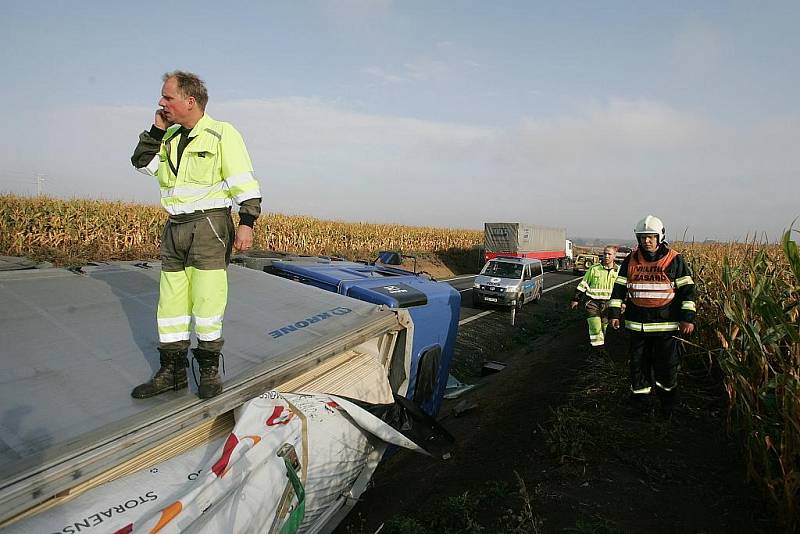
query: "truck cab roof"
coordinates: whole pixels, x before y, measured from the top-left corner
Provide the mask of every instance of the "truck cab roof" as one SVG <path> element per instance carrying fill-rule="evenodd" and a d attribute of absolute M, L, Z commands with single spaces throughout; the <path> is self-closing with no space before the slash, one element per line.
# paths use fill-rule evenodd
<path fill-rule="evenodd" d="M 461 297 L 459 292 L 447 283 L 435 282 L 430 276 L 378 263 L 354 262 L 330 257 L 290 256 L 266 252 L 261 258 L 245 257 L 239 259 L 254 268 L 366 302 L 382 305 L 392 309 L 406 309 L 413 320 L 411 365 L 408 377 L 407 396 L 418 404 L 430 415 L 435 415 L 438 411 L 446 385 L 449 366 L 453 355 L 460 314 Z M 437 377 L 423 376 L 436 368 Z M 428 357 L 438 362 L 434 365 L 430 362 L 422 363 Z M 423 381 L 428 386 L 422 387 Z"/>

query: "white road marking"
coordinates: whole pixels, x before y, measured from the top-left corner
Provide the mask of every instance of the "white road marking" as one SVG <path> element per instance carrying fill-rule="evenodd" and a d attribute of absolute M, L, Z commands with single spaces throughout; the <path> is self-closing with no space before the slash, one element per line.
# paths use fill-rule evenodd
<path fill-rule="evenodd" d="M 543 290 L 543 293 L 553 290 L 568 284 L 582 279 L 584 277 L 578 277 L 573 279 Z"/>
<path fill-rule="evenodd" d="M 487 310 L 477 314 L 461 320 L 458 325 L 461 326 L 470 322 L 488 315 L 499 310 Z M 563 286 L 577 281 L 582 279 L 584 277 L 578 277 L 548 288 L 543 290 L 542 293 L 545 293 Z M 465 291 L 469 289 L 464 290 L 459 291 Z"/>
<path fill-rule="evenodd" d="M 495 312 L 497 310 L 487 310 L 477 314 L 464 319 L 460 321 L 459 322 L 459 326 L 461 326 L 470 322 Z"/>

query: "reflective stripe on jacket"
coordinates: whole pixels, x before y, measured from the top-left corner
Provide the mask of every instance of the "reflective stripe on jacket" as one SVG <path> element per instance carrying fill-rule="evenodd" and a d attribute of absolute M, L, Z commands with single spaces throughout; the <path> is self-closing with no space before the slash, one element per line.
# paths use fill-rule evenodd
<path fill-rule="evenodd" d="M 252 164 L 241 135 L 231 124 L 214 120 L 205 113 L 189 134 L 190 142 L 186 147 L 177 166 L 177 159 L 180 125 L 173 125 L 166 132 L 160 146 L 158 168 L 155 174 L 159 182 L 162 206 L 172 215 L 191 213 L 200 210 L 230 207 L 235 203 L 240 204 L 246 200 L 261 197 L 259 185 L 253 174 Z"/>
<path fill-rule="evenodd" d="M 653 261 L 647 261 L 638 249 L 631 255 L 627 271 L 627 281 L 628 297 L 632 303 L 638 306 L 648 308 L 656 308 L 668 305 L 675 296 L 675 287 L 673 282 L 666 273 L 666 267 L 671 264 L 674 259 L 678 254 L 674 249 L 671 249 L 662 257 Z"/>
<path fill-rule="evenodd" d="M 613 287 L 619 270 L 619 266 L 615 265 L 611 268 L 607 268 L 601 264 L 595 264 L 586 272 L 583 278 L 576 288 L 576 297 L 579 293 L 583 293 L 589 298 L 596 300 L 610 300 Z"/>

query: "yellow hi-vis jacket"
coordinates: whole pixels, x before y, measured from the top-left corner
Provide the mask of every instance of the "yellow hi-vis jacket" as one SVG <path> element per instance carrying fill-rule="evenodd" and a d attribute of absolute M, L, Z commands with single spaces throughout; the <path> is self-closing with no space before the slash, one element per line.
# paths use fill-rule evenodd
<path fill-rule="evenodd" d="M 576 288 L 576 300 L 580 293 L 584 293 L 588 298 L 596 300 L 609 300 L 619 271 L 619 266 L 615 264 L 612 268 L 607 268 L 600 263 L 592 266 L 585 274 L 583 278 Z"/>
<path fill-rule="evenodd" d="M 172 215 L 191 213 L 200 210 L 230 207 L 235 203 L 240 204 L 246 200 L 261 197 L 259 185 L 253 174 L 252 164 L 241 135 L 230 123 L 217 121 L 205 113 L 189 134 L 190 140 L 183 153 L 178 167 L 177 161 L 180 125 L 176 124 L 168 128 L 162 140 L 157 163 L 155 159 L 146 169 L 158 178 L 162 206 Z"/>

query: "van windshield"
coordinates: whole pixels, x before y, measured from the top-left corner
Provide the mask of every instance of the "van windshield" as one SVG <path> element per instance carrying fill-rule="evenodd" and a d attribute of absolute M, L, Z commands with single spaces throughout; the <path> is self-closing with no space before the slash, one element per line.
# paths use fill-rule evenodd
<path fill-rule="evenodd" d="M 516 279 L 521 278 L 523 268 L 521 264 L 517 264 L 499 261 L 490 261 L 485 266 L 481 273 L 482 275 L 506 278 L 512 278 Z"/>

